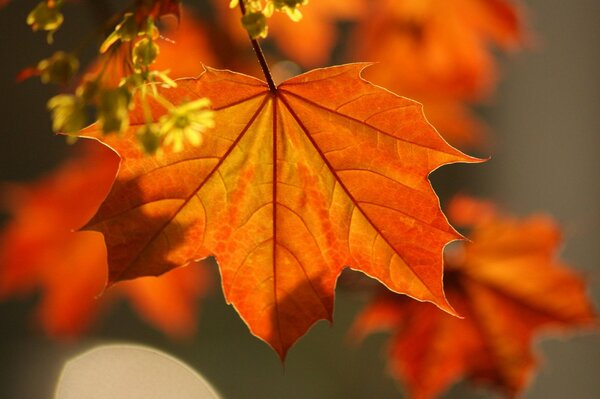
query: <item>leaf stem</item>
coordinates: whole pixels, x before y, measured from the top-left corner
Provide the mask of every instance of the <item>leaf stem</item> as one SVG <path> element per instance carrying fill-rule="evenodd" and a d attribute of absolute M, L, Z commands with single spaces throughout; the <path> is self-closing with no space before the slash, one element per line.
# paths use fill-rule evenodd
<path fill-rule="evenodd" d="M 257 39 L 253 39 L 249 34 L 249 38 L 262 70 L 270 90 L 273 94 L 277 93 L 277 88 L 275 84 L 263 52 L 261 47 Z M 244 0 L 239 0 L 239 4 L 242 15 L 246 15 L 246 8 L 245 10 Z"/>

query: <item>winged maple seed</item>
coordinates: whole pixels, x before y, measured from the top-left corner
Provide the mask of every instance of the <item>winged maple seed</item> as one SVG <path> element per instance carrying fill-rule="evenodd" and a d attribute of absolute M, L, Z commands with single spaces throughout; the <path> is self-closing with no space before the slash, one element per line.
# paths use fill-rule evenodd
<path fill-rule="evenodd" d="M 216 127 L 205 134 L 203 144 L 178 153 L 168 152 L 159 157 L 147 157 L 139 150 L 132 130 L 122 137 L 103 137 L 94 125 L 81 135 L 97 138 L 115 149 L 122 159 L 120 170 L 110 194 L 88 226 L 104 234 L 108 251 L 110 282 L 150 275 L 158 275 L 194 260 L 214 254 L 219 262 L 225 299 L 234 306 L 254 334 L 269 343 L 283 359 L 289 347 L 319 319 L 331 320 L 335 283 L 342 269 L 347 266 L 376 278 L 392 290 L 432 303 L 453 314 L 442 291 L 442 249 L 447 243 L 460 237 L 447 223 L 427 177 L 430 172 L 445 163 L 478 161 L 449 146 L 424 119 L 420 104 L 395 95 L 360 78 L 364 63 L 315 70 L 285 82 L 273 93 L 264 82 L 241 74 L 207 68 L 199 78 L 179 80 L 177 88 L 161 92 L 173 104 L 206 96 L 213 102 Z M 132 126 L 144 122 L 140 110 L 131 115 Z M 154 119 L 166 112 L 159 104 L 152 105 Z"/>
<path fill-rule="evenodd" d="M 472 243 L 463 243 L 448 254 L 444 280 L 448 299 L 465 320 L 448 316 L 431 306 L 389 294 L 378 297 L 359 315 L 352 329 L 354 336 L 361 337 L 377 330 L 393 330 L 388 361 L 392 375 L 405 383 L 411 398 L 425 399 L 436 397 L 462 375 L 471 380 L 495 386 L 512 398 L 525 388 L 535 366 L 536 361 L 531 349 L 533 339 L 543 331 L 549 330 L 565 332 L 576 328 L 596 326 L 598 321 L 585 292 L 585 281 L 555 257 L 560 243 L 559 229 L 551 219 L 541 216 L 518 219 L 498 215 L 491 204 L 461 197 L 453 201 L 449 212 L 452 221 L 472 227 Z"/>

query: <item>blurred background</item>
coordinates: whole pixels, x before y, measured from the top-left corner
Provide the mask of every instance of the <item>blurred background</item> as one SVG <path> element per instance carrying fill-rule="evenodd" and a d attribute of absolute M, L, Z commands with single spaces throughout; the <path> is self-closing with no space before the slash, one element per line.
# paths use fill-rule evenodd
<path fill-rule="evenodd" d="M 507 55 L 493 49 L 499 59 L 499 78 L 495 92 L 482 100 L 464 96 L 465 102 L 474 104 L 474 114 L 488 126 L 486 144 L 461 147 L 472 154 L 493 157 L 483 165 L 451 165 L 433 173 L 432 180 L 444 203 L 456 191 L 491 199 L 518 216 L 542 211 L 555 217 L 564 228 L 565 245 L 561 256 L 572 266 L 587 275 L 595 305 L 600 308 L 600 157 L 596 154 L 600 148 L 600 3 L 595 0 L 530 0 L 523 3 L 528 32 L 526 42 Z M 32 319 L 38 295 L 4 299 L 0 303 L 0 398 L 51 398 L 61 367 L 68 358 L 100 343 L 123 342 L 154 346 L 180 359 L 204 375 L 227 398 L 382 398 L 403 397 L 397 383 L 385 373 L 385 334 L 370 337 L 360 346 L 351 346 L 345 336 L 357 311 L 368 301 L 367 294 L 337 289 L 333 327 L 321 321 L 292 348 L 283 367 L 270 347 L 249 334 L 243 322 L 223 299 L 215 263 L 210 266 L 212 287 L 200 305 L 198 332 L 189 340 L 173 341 L 140 320 L 124 300 L 111 307 L 89 331 L 78 339 L 64 341 L 47 338 Z M 30 181 L 52 170 L 70 150 L 62 138 L 52 135 L 50 119 L 45 106 L 47 99 L 56 93 L 54 87 L 41 85 L 36 78 L 17 84 L 14 77 L 23 69 L 52 54 L 42 34 L 32 34 L 24 19 L 37 1 L 19 0 L 0 8 L 0 131 L 0 182 Z M 541 339 L 535 346 L 543 361 L 523 398 L 600 398 L 600 334 L 578 334 L 560 338 Z M 340 20 L 333 19 L 339 34 L 324 56 L 315 55 L 297 62 L 292 69 L 301 70 L 354 59 L 356 21 L 351 13 L 337 12 Z M 91 2 L 79 1 L 65 8 L 66 23 L 57 34 L 55 48 L 77 47 L 84 32 L 91 30 L 105 10 Z M 238 45 L 235 34 L 221 39 L 212 28 L 205 32 L 214 47 L 206 64 L 242 70 L 252 56 L 249 45 Z M 492 391 L 478 390 L 459 382 L 444 398 L 494 398 Z M 277 51 L 281 43 L 273 42 L 279 28 L 273 27 L 267 47 L 268 58 L 275 63 L 295 56 Z M 199 1 L 194 10 L 214 25 L 220 16 L 218 9 Z M 281 35 L 288 43 L 311 42 L 298 31 Z M 89 60 L 93 55 L 93 49 L 82 56 Z M 120 2 L 105 3 L 116 10 Z"/>

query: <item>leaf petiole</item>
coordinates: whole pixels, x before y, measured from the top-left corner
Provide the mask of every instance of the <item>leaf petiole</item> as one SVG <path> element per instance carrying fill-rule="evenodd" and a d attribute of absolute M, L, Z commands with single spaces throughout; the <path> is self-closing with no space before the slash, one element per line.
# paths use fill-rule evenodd
<path fill-rule="evenodd" d="M 275 84 L 263 52 L 261 47 L 257 39 L 254 39 L 249 35 L 250 40 L 255 53 L 264 75 L 271 93 L 276 94 L 277 92 L 277 88 Z M 246 15 L 246 8 L 245 10 L 244 0 L 241 0 L 238 2 L 242 15 Z"/>

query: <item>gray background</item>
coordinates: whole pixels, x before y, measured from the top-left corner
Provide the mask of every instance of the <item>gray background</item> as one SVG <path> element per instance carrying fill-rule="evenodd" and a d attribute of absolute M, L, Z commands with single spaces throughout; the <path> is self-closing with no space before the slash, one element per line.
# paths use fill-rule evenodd
<path fill-rule="evenodd" d="M 596 304 L 600 303 L 600 187 L 598 179 L 600 168 L 600 40 L 600 3 L 596 0 L 529 0 L 530 20 L 538 39 L 535 48 L 510 58 L 503 69 L 503 80 L 495 97 L 482 112 L 493 129 L 497 144 L 493 151 L 493 159 L 485 165 L 447 167 L 433 176 L 435 186 L 493 198 L 517 214 L 545 211 L 555 216 L 565 227 L 566 245 L 562 255 L 569 263 L 588 274 Z M 50 399 L 60 367 L 68 357 L 101 342 L 129 342 L 152 345 L 180 358 L 202 373 L 228 398 L 331 398 L 402 397 L 393 381 L 385 375 L 382 353 L 386 336 L 373 336 L 361 347 L 353 348 L 344 342 L 344 335 L 357 310 L 367 299 L 351 293 L 338 293 L 333 328 L 321 322 L 290 351 L 285 367 L 281 366 L 275 354 L 264 344 L 251 336 L 232 308 L 225 305 L 219 289 L 215 288 L 203 306 L 198 337 L 189 343 L 173 343 L 140 322 L 125 304 L 118 305 L 89 336 L 73 343 L 57 343 L 46 339 L 32 328 L 30 316 L 35 299 L 0 302 L 0 398 Z M 26 14 L 37 1 L 16 0 L 0 13 L 0 181 L 30 179 L 51 168 L 64 152 L 64 143 L 51 135 L 44 101 L 54 93 L 34 80 L 16 86 L 13 78 L 23 66 L 30 65 L 51 53 L 40 35 L 32 35 L 23 22 Z M 543 340 L 536 345 L 544 359 L 540 370 L 524 398 L 600 398 L 600 334 Z M 69 7 L 75 12 L 68 15 L 69 29 L 56 35 L 61 44 L 77 43 L 78 33 L 86 31 L 94 23 L 91 11 L 82 4 Z M 494 397 L 490 393 L 474 390 L 461 383 L 444 396 L 450 398 Z M 218 275 L 213 267 L 213 276 L 217 282 Z"/>

